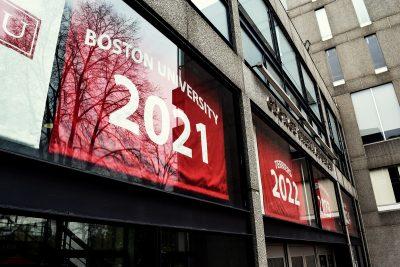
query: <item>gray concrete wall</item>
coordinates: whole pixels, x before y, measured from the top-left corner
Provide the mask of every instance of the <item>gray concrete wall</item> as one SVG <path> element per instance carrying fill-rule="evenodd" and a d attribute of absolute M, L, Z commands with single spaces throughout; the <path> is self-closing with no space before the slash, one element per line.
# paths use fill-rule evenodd
<path fill-rule="evenodd" d="M 364 220 L 370 253 L 373 266 L 399 266 L 400 258 L 399 243 L 400 211 L 395 211 L 379 214 L 375 200 L 369 173 L 369 169 L 384 167 L 391 165 L 400 164 L 400 143 L 398 139 L 366 145 L 362 144 L 351 99 L 351 93 L 390 82 L 394 84 L 398 100 L 400 100 L 400 2 L 396 0 L 386 0 L 380 1 L 364 0 L 373 24 L 360 28 L 351 0 L 340 0 L 334 1 L 323 0 L 314 2 L 309 1 L 303 5 L 296 6 L 288 11 L 303 40 L 308 40 L 312 43 L 310 53 L 329 90 L 334 97 L 339 107 L 355 178 L 355 183 Z M 371 34 L 376 34 L 382 49 L 389 71 L 378 75 L 375 74 L 372 60 L 367 46 L 364 37 Z M 336 46 L 346 83 L 334 88 L 326 59 L 325 50 Z M 322 42 L 314 13 L 315 9 L 322 6 L 326 8 L 333 35 L 332 39 Z"/>

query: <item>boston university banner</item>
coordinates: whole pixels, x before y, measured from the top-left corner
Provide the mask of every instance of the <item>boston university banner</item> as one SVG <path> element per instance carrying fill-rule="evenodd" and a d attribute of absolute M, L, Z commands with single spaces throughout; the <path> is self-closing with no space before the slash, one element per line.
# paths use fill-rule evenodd
<path fill-rule="evenodd" d="M 14 149 L 13 142 L 23 143 L 38 149 L 30 154 L 61 164 L 110 177 L 152 186 L 169 191 L 185 191 L 225 201 L 231 201 L 230 193 L 239 191 L 230 187 L 229 180 L 239 176 L 239 165 L 237 153 L 226 153 L 236 150 L 237 145 L 234 109 L 234 94 L 169 39 L 121 0 L 67 0 L 46 2 L 46 8 L 41 1 L 14 1 L 32 12 L 32 19 L 26 15 L 21 25 L 27 21 L 27 30 L 38 33 L 37 41 L 29 55 L 24 47 L 18 52 L 6 45 L 1 47 L 0 53 L 8 54 L 7 64 L 0 63 L 1 71 L 11 79 L 0 93 L 0 105 L 6 109 L 0 111 L 0 136 L 8 138 L 7 149 Z M 45 11 L 50 4 L 58 14 L 57 18 L 44 16 Z M 36 18 L 41 18 L 41 23 L 36 28 L 28 24 Z M 17 64 L 22 66 L 22 74 L 17 72 Z M 2 9 L 8 1 L 0 0 Z M 11 80 L 18 80 L 18 87 Z M 18 28 L 13 30 L 15 34 L 19 33 Z M 46 47 L 41 42 L 47 40 Z"/>
<path fill-rule="evenodd" d="M 265 123 L 255 116 L 255 126 L 256 132 L 261 184 L 262 186 L 264 211 L 267 216 L 302 224 L 311 225 L 315 225 L 315 217 L 309 180 L 306 178 L 307 173 L 304 158 L 301 153 L 287 142 Z"/>

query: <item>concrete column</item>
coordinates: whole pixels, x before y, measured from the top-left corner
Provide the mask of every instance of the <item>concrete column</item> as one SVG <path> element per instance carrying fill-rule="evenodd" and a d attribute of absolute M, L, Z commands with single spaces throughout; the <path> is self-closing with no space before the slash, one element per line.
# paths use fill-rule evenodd
<path fill-rule="evenodd" d="M 253 123 L 250 99 L 244 94 L 241 95 L 241 114 L 242 130 L 244 142 L 244 147 L 245 153 L 244 158 L 246 170 L 249 179 L 248 184 L 248 190 L 251 218 L 251 225 L 253 237 L 253 248 L 255 259 L 255 265 L 258 267 L 266 267 L 267 263 L 266 246 L 264 228 L 263 217 L 261 208 L 260 187 L 258 181 L 258 177 L 257 160 L 255 144 L 255 135 L 253 129 Z"/>

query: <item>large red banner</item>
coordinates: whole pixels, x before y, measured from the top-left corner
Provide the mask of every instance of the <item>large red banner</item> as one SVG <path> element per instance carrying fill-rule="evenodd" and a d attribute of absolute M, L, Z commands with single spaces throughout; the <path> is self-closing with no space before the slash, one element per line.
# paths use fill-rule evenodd
<path fill-rule="evenodd" d="M 314 216 L 311 197 L 307 202 L 307 195 L 306 190 L 309 190 L 309 185 L 303 181 L 301 158 L 296 158 L 296 150 L 264 123 L 257 119 L 256 122 L 256 132 L 258 152 L 259 164 L 263 194 L 263 201 L 265 214 L 272 217 L 297 223 L 309 225 L 314 220 Z"/>
<path fill-rule="evenodd" d="M 220 95 L 215 87 L 215 82 L 210 75 L 188 57 L 162 34 L 121 1 L 91 1 L 73 1 L 72 5 L 67 7 L 65 14 L 69 23 L 61 31 L 61 43 L 65 42 L 64 64 L 60 76 L 57 108 L 49 151 L 83 161 L 151 182 L 167 190 L 178 188 L 222 199 L 228 200 L 227 177 L 225 154 L 223 111 Z"/>

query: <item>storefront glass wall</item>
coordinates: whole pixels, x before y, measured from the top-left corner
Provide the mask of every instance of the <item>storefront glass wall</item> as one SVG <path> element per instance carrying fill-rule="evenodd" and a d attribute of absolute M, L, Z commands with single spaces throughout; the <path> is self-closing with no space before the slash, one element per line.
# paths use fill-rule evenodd
<path fill-rule="evenodd" d="M 0 46 L 0 75 L 3 79 L 0 95 L 0 149 L 34 157 L 60 165 L 131 183 L 141 184 L 172 192 L 187 194 L 243 208 L 238 145 L 236 130 L 235 94 L 225 86 L 179 47 L 123 1 L 55 0 L 50 4 L 40 1 L 33 5 L 22 2 L 21 6 L 7 5 L 8 1 L 0 3 L 0 8 L 19 16 L 22 9 L 40 15 L 39 23 L 29 29 L 31 34 L 39 37 L 23 40 L 32 44 L 31 54 L 26 55 L 14 47 L 25 48 L 24 44 L 17 42 L 15 36 L 4 36 L 13 46 Z"/>
<path fill-rule="evenodd" d="M 230 267 L 249 266 L 248 245 L 249 241 L 246 237 L 232 236 L 208 233 L 183 231 L 149 226 L 118 226 L 41 217 L 31 217 L 8 214 L 0 214 L 0 266 L 14 265 L 23 266 L 89 266 L 97 267 L 102 266 L 141 266 L 145 267 L 154 266 L 166 267 L 175 266 L 183 267 L 212 266 L 226 266 Z"/>

